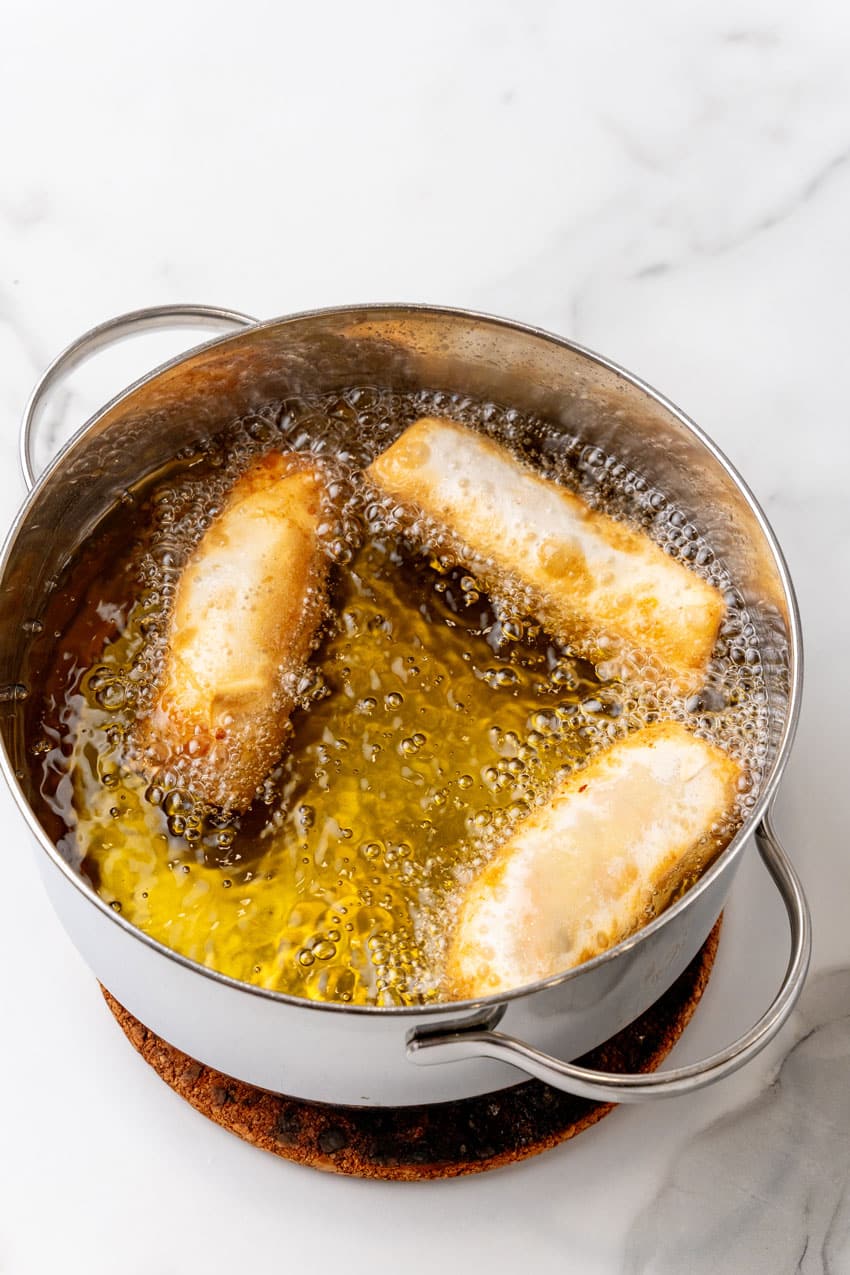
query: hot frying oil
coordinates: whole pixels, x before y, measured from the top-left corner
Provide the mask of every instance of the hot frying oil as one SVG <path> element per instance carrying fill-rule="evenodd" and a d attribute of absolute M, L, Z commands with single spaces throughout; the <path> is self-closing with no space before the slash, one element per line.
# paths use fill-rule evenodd
<path fill-rule="evenodd" d="M 588 748 L 581 728 L 586 716 L 603 712 L 591 668 L 540 641 L 506 636 L 482 599 L 470 603 L 461 573 L 444 573 L 374 542 L 358 549 L 337 591 L 337 620 L 317 653 L 307 706 L 295 714 L 290 745 L 264 803 L 241 819 L 223 820 L 196 808 L 188 793 L 149 786 L 124 763 L 124 744 L 132 719 L 124 705 L 135 658 L 145 649 L 145 606 L 134 607 L 125 630 L 80 682 L 76 747 L 72 761 L 77 849 L 102 894 L 134 923 L 184 954 L 236 977 L 302 995 L 394 1004 L 433 994 L 437 986 L 428 971 L 441 938 L 443 904 L 463 873 L 472 871 L 490 834 L 527 810 L 558 768 L 578 762 Z"/>
<path fill-rule="evenodd" d="M 704 697 L 686 704 L 656 685 L 602 681 L 590 663 L 550 639 L 505 596 L 494 605 L 471 575 L 431 555 L 418 537 L 405 541 L 392 508 L 370 499 L 356 475 L 415 416 L 437 410 L 487 429 L 519 449 L 541 429 L 510 412 L 435 395 L 400 396 L 360 390 L 320 400 L 279 405 L 248 419 L 152 481 L 120 537 L 129 549 L 86 589 L 62 635 L 32 757 L 46 803 L 64 831 L 61 846 L 110 904 L 145 932 L 199 963 L 239 979 L 294 995 L 362 1004 L 410 1004 L 439 998 L 443 950 L 455 892 L 481 865 L 511 825 L 544 797 L 551 784 L 608 741 L 659 716 L 678 716 L 747 759 L 751 784 L 758 767 L 758 659 L 745 613 L 702 542 L 684 539 L 682 557 L 701 552 L 702 573 L 729 589 L 729 613 Z M 301 679 L 287 749 L 242 817 L 201 805 L 164 775 L 142 777 L 130 744 L 134 719 L 149 710 L 162 659 L 169 607 L 182 568 L 240 468 L 271 445 L 330 456 L 339 518 L 326 532 L 328 553 L 336 565 L 331 601 L 319 643 Z M 573 486 L 582 486 L 582 452 L 576 440 L 565 440 L 559 452 Z M 644 486 L 631 500 L 660 523 L 657 495 Z"/>

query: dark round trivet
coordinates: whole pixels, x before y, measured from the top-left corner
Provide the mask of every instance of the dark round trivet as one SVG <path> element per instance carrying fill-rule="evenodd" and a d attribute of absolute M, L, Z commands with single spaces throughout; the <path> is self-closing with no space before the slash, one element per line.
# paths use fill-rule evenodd
<path fill-rule="evenodd" d="M 537 1154 L 575 1136 L 609 1113 L 614 1104 L 598 1104 L 567 1095 L 533 1079 L 495 1094 L 445 1103 L 399 1108 L 340 1107 L 279 1096 L 232 1079 L 197 1062 L 166 1043 L 138 1021 L 103 988 L 106 1002 L 131 1043 L 167 1084 L 203 1114 L 250 1143 L 288 1159 L 321 1170 L 370 1178 L 413 1180 L 456 1176 L 494 1168 Z M 642 1016 L 580 1061 L 588 1067 L 617 1072 L 647 1072 L 656 1069 L 682 1034 L 706 987 L 716 955 L 721 923 L 720 918 L 702 949 L 670 989 Z"/>

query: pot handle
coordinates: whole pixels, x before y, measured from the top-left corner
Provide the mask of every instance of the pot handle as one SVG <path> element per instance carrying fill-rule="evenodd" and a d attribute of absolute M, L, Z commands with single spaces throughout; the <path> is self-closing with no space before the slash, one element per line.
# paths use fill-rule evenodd
<path fill-rule="evenodd" d="M 28 492 L 35 486 L 36 472 L 31 453 L 35 430 L 48 392 L 74 369 L 101 349 L 141 333 L 169 327 L 208 327 L 216 331 L 226 331 L 235 327 L 253 326 L 258 320 L 239 312 L 208 306 L 190 305 L 166 305 L 136 310 L 110 319 L 91 329 L 72 343 L 56 357 L 37 382 L 26 406 L 20 429 L 20 462 Z"/>
<path fill-rule="evenodd" d="M 811 918 L 799 878 L 766 816 L 755 832 L 758 849 L 785 906 L 791 930 L 791 950 L 783 983 L 769 1008 L 751 1029 L 723 1050 L 699 1062 L 674 1069 L 645 1074 L 605 1073 L 554 1058 L 515 1038 L 496 1031 L 470 1029 L 466 1030 L 415 1029 L 408 1038 L 407 1057 L 418 1064 L 434 1064 L 486 1056 L 509 1064 L 559 1090 L 599 1102 L 637 1102 L 693 1092 L 735 1072 L 759 1053 L 783 1026 L 802 990 L 811 955 Z"/>

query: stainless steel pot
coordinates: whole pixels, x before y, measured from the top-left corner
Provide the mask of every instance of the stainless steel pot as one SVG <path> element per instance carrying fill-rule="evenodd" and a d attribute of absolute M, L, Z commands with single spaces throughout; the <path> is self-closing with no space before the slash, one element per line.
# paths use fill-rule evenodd
<path fill-rule="evenodd" d="M 801 990 L 810 955 L 810 919 L 798 879 L 770 826 L 768 812 L 789 753 L 800 701 L 802 647 L 793 588 L 773 533 L 749 490 L 711 441 L 673 405 L 630 373 L 566 340 L 519 324 L 468 312 L 420 306 L 376 305 L 325 310 L 259 323 L 239 314 L 205 307 L 168 307 L 122 316 L 88 333 L 56 359 L 38 384 L 26 410 L 21 440 L 23 470 L 31 492 L 8 536 L 0 562 L 3 625 L 0 634 L 0 728 L 3 771 L 36 842 L 45 884 L 60 918 L 95 974 L 133 1014 L 173 1045 L 232 1076 L 289 1095 L 342 1104 L 394 1105 L 441 1101 L 497 1090 L 531 1076 L 589 1098 L 626 1101 L 691 1091 L 729 1074 L 757 1054 L 785 1021 Z M 751 816 L 734 841 L 686 895 L 645 929 L 582 967 L 504 996 L 419 1009 L 325 1005 L 251 987 L 186 960 L 138 931 L 104 903 L 61 857 L 38 822 L 26 763 L 21 690 L 32 627 L 73 552 L 120 497 L 175 452 L 268 401 L 304 391 L 328 391 L 355 383 L 410 389 L 426 385 L 493 399 L 539 414 L 615 453 L 678 501 L 734 573 L 761 640 L 770 710 L 767 776 Z M 754 839 L 782 898 L 791 924 L 791 952 L 780 991 L 758 1024 L 728 1048 L 696 1065 L 646 1076 L 608 1076 L 567 1063 L 638 1017 L 674 981 L 704 942 L 723 906 L 741 858 Z M 108 343 L 153 327 L 203 324 L 240 331 L 212 341 L 163 366 L 122 393 L 84 426 L 36 482 L 31 457 L 34 429 L 47 392 L 69 369 Z"/>

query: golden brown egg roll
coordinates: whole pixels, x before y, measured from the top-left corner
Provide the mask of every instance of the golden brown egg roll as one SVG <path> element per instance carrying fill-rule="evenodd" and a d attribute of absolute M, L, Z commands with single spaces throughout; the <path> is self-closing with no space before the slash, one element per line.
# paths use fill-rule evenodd
<path fill-rule="evenodd" d="M 536 615 L 550 633 L 575 644 L 594 659 L 638 651 L 650 658 L 656 674 L 668 674 L 678 692 L 689 693 L 700 688 L 726 606 L 720 591 L 668 555 L 646 535 L 605 514 L 591 509 L 580 497 L 535 472 L 501 446 L 466 426 L 445 419 L 422 418 L 409 427 L 366 471 L 368 480 L 414 514 L 424 513 L 444 539 L 439 547 L 475 572 L 487 589 L 498 594 L 512 580 L 531 592 Z"/>
<path fill-rule="evenodd" d="M 140 724 L 137 741 L 148 760 L 172 770 L 195 798 L 229 809 L 243 810 L 250 804 L 258 786 L 281 754 L 296 696 L 296 682 L 310 651 L 325 602 L 327 560 L 318 536 L 325 486 L 321 471 L 311 457 L 273 453 L 255 461 L 233 486 L 222 508 L 190 556 L 177 586 L 166 643 L 163 667 L 152 712 Z"/>
<path fill-rule="evenodd" d="M 651 919 L 689 877 L 702 869 L 729 837 L 741 766 L 725 752 L 690 733 L 682 724 L 666 722 L 649 726 L 612 745 L 561 784 L 546 802 L 521 821 L 463 896 L 447 953 L 446 984 L 451 999 L 475 998 L 519 987 L 573 968 L 621 941 Z"/>

